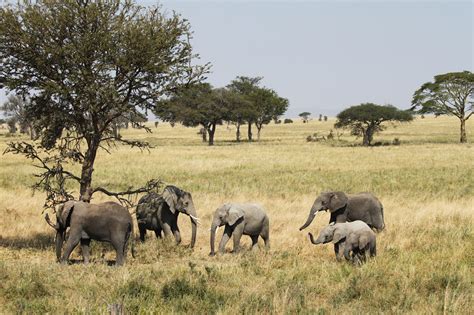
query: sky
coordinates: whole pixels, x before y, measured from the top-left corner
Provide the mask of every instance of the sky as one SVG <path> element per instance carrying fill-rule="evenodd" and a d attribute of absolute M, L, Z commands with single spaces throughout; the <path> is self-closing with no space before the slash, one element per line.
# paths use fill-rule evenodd
<path fill-rule="evenodd" d="M 200 54 L 201 63 L 209 62 L 213 65 L 208 81 L 216 87 L 224 86 L 237 76 L 263 76 L 263 85 L 273 89 L 281 96 L 289 99 L 290 105 L 286 117 L 296 117 L 300 112 L 307 111 L 316 116 L 320 114 L 334 116 L 344 108 L 366 102 L 381 104 L 391 104 L 403 109 L 409 109 L 413 92 L 425 82 L 432 80 L 434 75 L 449 72 L 468 70 L 473 72 L 474 44 L 473 34 L 474 24 L 474 4 L 470 1 L 322 1 L 164 1 L 159 2 L 165 10 L 177 12 L 190 21 L 194 36 L 192 43 L 195 52 Z M 155 5 L 157 1 L 141 0 L 140 5 Z M 0 102 L 5 101 L 5 96 L 0 94 Z"/>

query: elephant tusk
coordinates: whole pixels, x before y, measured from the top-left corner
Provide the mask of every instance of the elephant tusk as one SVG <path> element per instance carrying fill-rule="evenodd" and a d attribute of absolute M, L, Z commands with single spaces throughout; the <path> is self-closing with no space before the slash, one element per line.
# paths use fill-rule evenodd
<path fill-rule="evenodd" d="M 197 224 L 201 224 L 200 219 L 192 215 L 188 215 L 195 221 L 196 221 Z"/>

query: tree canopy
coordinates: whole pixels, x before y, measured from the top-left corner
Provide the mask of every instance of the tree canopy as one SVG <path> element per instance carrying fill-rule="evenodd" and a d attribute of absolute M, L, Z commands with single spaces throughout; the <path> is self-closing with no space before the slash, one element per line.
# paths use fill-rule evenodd
<path fill-rule="evenodd" d="M 352 106 L 344 110 L 337 115 L 337 121 L 334 126 L 337 128 L 346 128 L 350 129 L 352 134 L 354 135 L 363 137 L 363 145 L 367 146 L 370 145 L 373 139 L 373 135 L 377 132 L 383 131 L 386 127 L 381 123 L 390 121 L 395 122 L 407 122 L 413 120 L 413 116 L 410 112 L 397 109 L 397 108 L 391 105 L 382 106 L 371 103 L 363 103 L 363 104 Z"/>
<path fill-rule="evenodd" d="M 428 113 L 432 113 L 436 115 L 451 115 L 457 117 L 460 121 L 460 142 L 463 143 L 467 142 L 465 123 L 473 114 L 474 94 L 474 73 L 467 71 L 461 72 L 454 72 L 438 75 L 434 77 L 434 81 L 425 83 L 414 93 L 412 101 L 412 110 L 417 110 L 420 114 Z"/>
<path fill-rule="evenodd" d="M 229 119 L 231 105 L 238 97 L 232 92 L 223 88 L 215 89 L 208 83 L 200 83 L 188 87 L 174 94 L 171 98 L 161 101 L 157 106 L 154 113 L 164 121 L 175 122 L 179 122 L 188 127 L 194 127 L 199 125 L 203 126 L 208 134 L 208 144 L 213 146 L 216 127 Z"/>
<path fill-rule="evenodd" d="M 92 172 L 98 149 L 117 142 L 142 148 L 149 147 L 145 142 L 128 140 L 115 136 L 113 130 L 114 122 L 120 118 L 127 119 L 153 108 L 157 101 L 185 85 L 201 81 L 209 66 L 191 66 L 196 56 L 190 44 L 191 32 L 189 22 L 177 14 L 164 14 L 159 7 L 143 8 L 130 1 L 72 1 L 52 0 L 35 3 L 26 2 L 0 7 L 0 85 L 20 95 L 31 95 L 31 104 L 25 108 L 27 116 L 34 120 L 34 125 L 40 140 L 40 144 L 10 143 L 9 152 L 26 154 L 46 170 L 41 175 L 40 187 L 48 191 L 48 200 L 54 203 L 58 196 L 73 198 L 65 189 L 64 181 L 71 180 L 80 183 L 80 200 L 90 201 L 93 193 L 99 191 L 112 195 L 119 196 L 101 187 L 92 187 Z M 63 168 L 69 162 L 81 163 L 81 174 L 75 174 Z"/>

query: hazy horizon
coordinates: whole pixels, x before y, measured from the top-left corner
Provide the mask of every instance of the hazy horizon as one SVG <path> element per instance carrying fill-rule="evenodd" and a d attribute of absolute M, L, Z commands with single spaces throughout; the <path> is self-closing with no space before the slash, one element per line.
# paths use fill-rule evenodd
<path fill-rule="evenodd" d="M 175 10 L 190 21 L 194 35 L 192 42 L 195 52 L 200 54 L 202 63 L 209 62 L 213 65 L 208 81 L 216 87 L 225 86 L 238 75 L 264 77 L 263 85 L 275 89 L 281 96 L 289 99 L 290 105 L 286 117 L 297 117 L 299 112 L 308 111 L 315 117 L 320 114 L 333 116 L 346 107 L 366 102 L 381 104 L 392 104 L 400 108 L 408 109 L 414 91 L 436 74 L 473 69 L 473 4 L 469 1 L 459 2 L 399 1 L 395 2 L 353 1 L 336 2 L 316 1 L 295 2 L 277 1 L 226 1 L 222 2 L 200 1 L 161 1 L 163 8 L 169 11 Z M 155 1 L 137 1 L 143 5 L 157 4 Z M 0 103 L 7 98 L 0 92 Z"/>

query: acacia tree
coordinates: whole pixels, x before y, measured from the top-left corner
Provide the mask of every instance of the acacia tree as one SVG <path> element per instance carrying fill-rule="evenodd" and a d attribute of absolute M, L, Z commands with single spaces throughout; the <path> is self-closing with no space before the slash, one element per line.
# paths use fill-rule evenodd
<path fill-rule="evenodd" d="M 303 112 L 299 114 L 299 117 L 301 117 L 303 121 L 303 123 L 307 123 L 309 120 L 310 115 L 311 117 L 311 113 L 309 112 Z"/>
<path fill-rule="evenodd" d="M 208 135 L 208 143 L 210 146 L 214 145 L 214 137 L 217 126 L 222 124 L 224 120 L 228 120 L 229 110 L 229 105 L 232 101 L 233 96 L 231 92 L 223 88 L 217 89 L 213 89 L 211 85 L 207 83 L 201 83 L 190 86 L 179 91 L 170 98 L 159 102 L 154 112 L 159 117 L 164 121 L 174 123 L 179 122 L 188 127 L 195 127 L 201 125 L 206 131 Z"/>
<path fill-rule="evenodd" d="M 253 123 L 255 122 L 258 114 L 256 111 L 256 107 L 255 92 L 259 87 L 259 85 L 263 77 L 254 77 L 238 76 L 226 87 L 230 90 L 241 95 L 249 102 L 249 106 L 241 109 L 245 109 L 242 112 L 242 118 L 247 122 L 248 126 L 248 141 L 252 142 L 253 139 L 252 128 Z"/>
<path fill-rule="evenodd" d="M 251 95 L 251 99 L 253 100 L 254 110 L 255 124 L 257 128 L 257 136 L 258 142 L 260 139 L 261 132 L 263 125 L 268 124 L 273 120 L 277 120 L 279 116 L 283 115 L 286 111 L 288 107 L 289 103 L 287 99 L 278 96 L 278 94 L 273 90 L 266 88 L 256 88 Z"/>
<path fill-rule="evenodd" d="M 337 128 L 344 128 L 351 129 L 351 134 L 363 137 L 363 146 L 369 146 L 373 139 L 373 135 L 377 132 L 383 131 L 386 127 L 381 123 L 388 122 L 408 122 L 414 119 L 410 112 L 397 109 L 397 108 L 391 105 L 382 106 L 371 103 L 364 103 L 359 105 L 350 107 L 344 110 L 337 115 L 337 121 L 334 126 Z"/>
<path fill-rule="evenodd" d="M 419 108 L 418 112 L 422 114 L 428 113 L 432 113 L 436 115 L 451 115 L 457 117 L 460 121 L 460 142 L 463 143 L 467 142 L 465 123 L 470 118 L 473 113 L 474 95 L 474 73 L 467 71 L 462 72 L 454 72 L 438 75 L 434 77 L 434 82 L 428 82 L 424 84 L 414 93 L 412 101 L 412 110 Z"/>
<path fill-rule="evenodd" d="M 31 103 L 26 109 L 27 117 L 33 117 L 40 143 L 10 143 L 7 152 L 23 154 L 37 162 L 44 172 L 38 175 L 40 180 L 35 187 L 47 190 L 47 207 L 55 204 L 59 199 L 72 198 L 71 192 L 67 192 L 65 183 L 70 180 L 79 183 L 80 199 L 88 202 L 94 193 L 99 191 L 124 200 L 120 196 L 134 192 L 142 192 L 155 188 L 158 182 L 154 180 L 142 188 L 115 193 L 104 188 L 92 186 L 92 176 L 98 150 L 117 142 L 141 148 L 148 148 L 148 143 L 120 138 L 113 134 L 113 123 L 121 117 L 127 118 L 153 107 L 157 100 L 184 85 L 201 80 L 203 73 L 207 72 L 208 66 L 190 66 L 194 55 L 189 41 L 191 33 L 189 22 L 176 14 L 166 15 L 157 7 L 145 9 L 128 0 L 96 1 L 80 0 L 74 1 L 51 0 L 32 3 L 26 1 L 13 6 L 0 7 L 0 85 L 21 95 L 31 94 Z M 65 169 L 69 162 L 79 163 L 81 167 L 80 175 Z"/>

